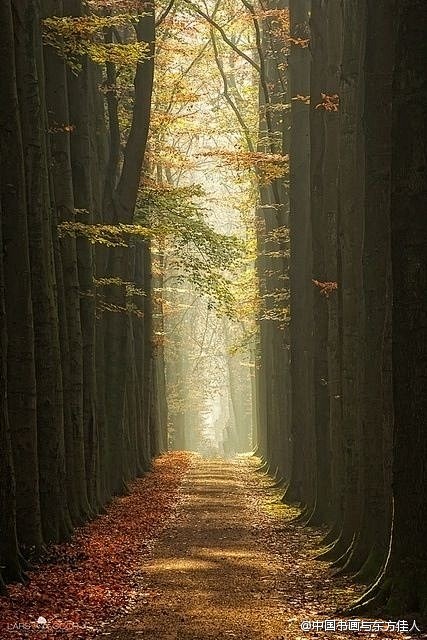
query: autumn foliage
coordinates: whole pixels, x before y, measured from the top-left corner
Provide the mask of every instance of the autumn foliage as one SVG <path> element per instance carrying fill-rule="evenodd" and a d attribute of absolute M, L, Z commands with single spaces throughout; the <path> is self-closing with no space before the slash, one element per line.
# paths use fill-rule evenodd
<path fill-rule="evenodd" d="M 29 581 L 27 585 L 16 584 L 9 587 L 10 598 L 0 599 L 0 636 L 14 639 L 25 638 L 36 630 L 39 640 L 66 636 L 71 639 L 89 638 L 106 622 L 128 608 L 134 596 L 133 577 L 145 555 L 150 551 L 153 539 L 165 526 L 174 513 L 179 497 L 179 486 L 190 464 L 191 455 L 177 452 L 164 455 L 156 460 L 151 472 L 131 483 L 129 495 L 116 498 L 101 516 L 78 530 L 70 542 L 49 547 L 43 562 L 28 573 Z M 47 622 L 45 631 L 37 621 L 43 617 Z"/>

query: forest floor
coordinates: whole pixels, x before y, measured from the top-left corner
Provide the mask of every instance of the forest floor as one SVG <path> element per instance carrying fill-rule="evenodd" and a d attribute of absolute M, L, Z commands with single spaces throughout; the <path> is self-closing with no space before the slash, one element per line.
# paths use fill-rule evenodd
<path fill-rule="evenodd" d="M 336 613 L 338 606 L 344 607 L 362 592 L 362 586 L 353 586 L 348 578 L 334 576 L 329 564 L 315 560 L 324 531 L 304 527 L 292 521 L 299 511 L 281 503 L 279 490 L 272 488 L 272 479 L 256 471 L 259 460 L 243 456 L 231 461 L 207 460 L 196 455 L 178 452 L 165 454 L 154 462 L 153 470 L 131 484 L 129 494 L 114 499 L 104 513 L 77 530 L 69 542 L 49 548 L 46 557 L 28 573 L 28 584 L 9 585 L 9 598 L 0 598 L 0 639 L 16 640 L 187 640 L 315 640 L 322 638 L 334 640 L 410 638 L 409 633 L 390 633 L 387 621 L 376 621 L 380 631 L 362 629 L 360 620 L 350 627 L 350 620 Z M 327 633 L 319 629 L 326 619 L 337 628 Z"/>
<path fill-rule="evenodd" d="M 340 639 L 361 638 L 409 638 L 410 634 L 390 632 L 388 621 L 376 621 L 381 627 L 363 628 L 360 620 L 353 622 L 353 630 L 346 628 L 350 620 L 335 613 L 338 606 L 346 606 L 363 590 L 351 584 L 348 579 L 334 577 L 327 563 L 315 560 L 324 531 L 305 528 L 291 521 L 298 512 L 281 504 L 279 492 L 271 488 L 272 480 L 256 471 L 256 459 L 243 457 L 231 462 L 194 457 L 181 487 L 181 500 L 176 518 L 165 528 L 152 553 L 142 564 L 137 578 L 140 593 L 130 610 L 100 632 L 97 637 L 112 640 L 259 640 L 303 640 L 322 638 Z M 335 631 L 326 632 L 318 629 L 325 620 L 336 627 Z"/>

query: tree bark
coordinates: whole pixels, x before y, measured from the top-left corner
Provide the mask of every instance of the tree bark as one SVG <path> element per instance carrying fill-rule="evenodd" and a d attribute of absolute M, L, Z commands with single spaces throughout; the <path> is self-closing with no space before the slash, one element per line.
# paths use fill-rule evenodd
<path fill-rule="evenodd" d="M 48 176 L 48 164 L 50 160 L 46 138 L 47 121 L 44 104 L 44 74 L 41 49 L 40 16 L 37 5 L 22 0 L 13 2 L 18 92 L 22 127 L 23 147 L 27 180 L 27 210 L 29 229 L 29 247 L 31 271 L 31 287 L 33 307 L 37 390 L 37 430 L 41 512 L 45 541 L 57 542 L 69 535 L 71 528 L 66 496 L 63 394 L 56 292 L 52 237 L 53 227 L 51 211 L 53 205 Z"/>
<path fill-rule="evenodd" d="M 87 499 L 84 441 L 83 432 L 83 351 L 82 330 L 80 314 L 80 291 L 78 275 L 76 242 L 75 238 L 69 236 L 59 239 L 61 261 L 57 268 L 62 270 L 65 322 L 64 335 L 61 341 L 64 394 L 67 400 L 64 406 L 65 438 L 67 471 L 67 492 L 71 518 L 77 524 L 83 523 L 90 511 Z M 75 125 L 71 120 L 68 99 L 67 75 L 64 62 L 53 49 L 45 46 L 44 53 L 46 84 L 45 96 L 51 143 L 51 174 L 58 222 L 74 222 L 75 216 L 72 167 L 71 162 L 70 133 Z M 59 16 L 63 14 L 62 3 L 57 0 L 43 0 L 43 17 Z"/>
<path fill-rule="evenodd" d="M 7 325 L 8 409 L 13 453 L 16 472 L 17 512 L 17 528 L 20 544 L 27 548 L 41 549 L 43 543 L 41 530 L 37 449 L 37 426 L 33 315 L 31 299 L 31 282 L 29 258 L 26 189 L 21 126 L 16 82 L 15 51 L 11 5 L 9 1 L 1 4 L 1 29 L 3 36 L 0 44 L 4 62 L 0 67 L 0 81 L 2 88 L 2 95 L 0 100 L 1 190 L 5 291 L 5 302 L 7 310 Z"/>
<path fill-rule="evenodd" d="M 341 364 L 342 414 L 341 430 L 343 437 L 344 469 L 345 467 L 343 525 L 340 537 L 332 552 L 342 565 L 346 563 L 347 555 L 351 553 L 353 541 L 359 530 L 362 511 L 362 476 L 360 472 L 362 462 L 361 433 L 364 360 L 362 356 L 364 335 L 363 316 L 364 307 L 362 261 L 363 240 L 365 155 L 363 126 L 364 82 L 363 67 L 364 63 L 366 18 L 364 0 L 357 2 L 344 1 L 343 6 L 343 47 L 340 86 L 340 155 L 338 235 L 339 251 L 338 293 L 339 299 L 340 333 L 339 343 Z"/>
<path fill-rule="evenodd" d="M 13 464 L 13 459 L 9 423 L 7 395 L 7 322 L 5 306 L 5 286 L 3 266 L 3 256 L 1 253 L 0 258 L 0 568 L 0 596 L 7 594 L 5 582 L 21 578 L 21 569 L 19 559 L 16 526 L 16 491 Z M 1 200 L 0 203 L 0 246 L 3 253 L 3 244 L 1 224 L 2 216 Z M 2 24 L 2 14 L 0 9 L 0 24 Z"/>
<path fill-rule="evenodd" d="M 326 119 L 327 115 L 324 108 L 318 108 L 322 101 L 321 93 L 327 93 L 327 5 L 321 0 L 312 0 L 310 19 L 311 82 L 310 91 L 310 149 L 312 252 L 312 279 L 322 282 L 326 282 L 326 255 L 327 229 L 324 200 L 324 187 Z M 313 362 L 314 418 L 317 459 L 317 472 L 315 509 L 309 523 L 320 523 L 330 520 L 331 495 L 330 462 L 331 458 L 329 424 L 329 407 L 328 355 L 327 351 L 328 339 L 328 307 L 327 300 L 317 288 L 313 293 Z"/>
<path fill-rule="evenodd" d="M 427 420 L 427 397 L 425 391 L 425 382 L 427 375 L 427 347 L 426 316 L 427 264 L 425 259 L 427 243 L 427 222 L 425 214 L 427 203 L 427 161 L 425 147 L 421 142 L 426 134 L 427 85 L 424 67 L 427 51 L 426 31 L 427 25 L 427 7 L 423 1 L 404 1 L 396 4 L 395 60 L 392 97 L 391 246 L 393 289 L 393 321 L 392 355 L 394 409 L 393 482 L 394 511 L 392 536 L 387 565 L 381 577 L 367 593 L 363 600 L 372 606 L 385 601 L 387 612 L 393 615 L 403 611 L 427 613 L 427 551 L 426 547 L 427 505 L 425 499 L 427 484 L 425 424 Z"/>
<path fill-rule="evenodd" d="M 384 369 L 386 342 L 390 320 L 389 310 L 391 281 L 390 262 L 390 215 L 391 129 L 391 100 L 393 61 L 393 17 L 389 2 L 379 1 L 374 4 L 367 3 L 367 32 L 365 58 L 365 99 L 364 114 L 366 179 L 363 260 L 363 283 L 365 306 L 365 334 L 363 356 L 365 363 L 361 413 L 363 457 L 361 461 L 361 471 L 363 475 L 363 508 L 361 526 L 354 548 L 345 568 L 353 573 L 361 568 L 361 578 L 372 580 L 377 576 L 386 558 L 391 525 L 391 482 L 389 461 L 392 454 L 390 449 L 392 418 L 392 406 L 387 406 L 390 396 L 390 377 Z"/>
<path fill-rule="evenodd" d="M 309 37 L 309 1 L 290 0 L 291 36 L 297 42 L 292 42 L 289 63 L 291 107 L 290 178 L 290 296 L 291 314 L 290 329 L 291 343 L 292 419 L 291 425 L 292 451 L 292 463 L 289 486 L 285 499 L 300 502 L 309 516 L 315 507 L 316 475 L 315 438 L 313 419 L 313 370 L 312 347 L 313 320 L 312 315 L 312 242 L 310 212 L 310 146 L 309 107 L 305 102 L 310 93 L 310 65 L 309 48 L 303 44 Z"/>
<path fill-rule="evenodd" d="M 113 222 L 130 224 L 133 220 L 148 133 L 151 105 L 151 97 L 153 82 L 155 26 L 153 2 L 147 2 L 144 13 L 136 26 L 137 41 L 149 43 L 149 57 L 143 61 L 138 63 L 135 78 L 135 96 L 131 127 L 124 152 L 123 163 L 118 183 L 113 195 Z M 106 399 L 106 413 L 109 433 L 113 438 L 112 445 L 116 458 L 113 469 L 112 490 L 116 493 L 122 492 L 125 488 L 123 481 L 123 470 L 125 462 L 123 419 L 126 385 L 126 373 L 129 343 L 128 338 L 129 322 L 121 313 L 113 313 L 108 314 L 105 342 L 106 352 L 106 378 L 109 389 Z M 118 278 L 123 282 L 129 281 L 131 276 L 128 249 L 119 247 L 111 250 L 108 268 L 110 277 Z M 111 302 L 119 307 L 126 307 L 125 287 L 115 287 L 116 292 Z M 144 363 L 145 370 L 151 368 L 150 355 Z M 148 393 L 147 388 L 142 391 Z"/>

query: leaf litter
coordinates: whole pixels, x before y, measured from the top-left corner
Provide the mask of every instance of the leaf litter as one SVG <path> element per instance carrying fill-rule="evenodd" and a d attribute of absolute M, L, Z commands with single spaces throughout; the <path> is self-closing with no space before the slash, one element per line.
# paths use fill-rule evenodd
<path fill-rule="evenodd" d="M 362 585 L 353 585 L 348 577 L 335 577 L 329 564 L 315 559 L 325 530 L 304 527 L 293 521 L 299 510 L 282 504 L 279 490 L 272 488 L 272 479 L 256 472 L 257 459 L 241 457 L 234 461 L 208 460 L 187 453 L 170 453 L 158 459 L 150 473 L 132 483 L 130 495 L 114 499 L 105 514 L 78 530 L 70 543 L 49 548 L 49 560 L 31 572 L 29 585 L 11 585 L 10 598 L 0 600 L 0 637 L 45 640 L 60 638 L 83 640 L 95 637 L 107 640 L 130 640 L 139 636 L 145 640 L 296 640 L 406 639 L 408 635 L 392 633 L 302 631 L 301 622 L 343 619 L 336 613 L 338 606 L 345 607 L 363 591 Z"/>
<path fill-rule="evenodd" d="M 28 572 L 29 584 L 14 584 L 9 586 L 9 597 L 0 599 L 0 638 L 50 640 L 58 637 L 73 640 L 88 639 L 94 636 L 101 626 L 115 616 L 130 609 L 131 603 L 142 595 L 138 590 L 138 571 L 143 557 L 150 553 L 155 541 L 162 531 L 175 516 L 180 497 L 180 487 L 191 461 L 191 454 L 173 452 L 160 457 L 154 462 L 152 471 L 130 483 L 128 495 L 117 497 L 106 507 L 106 513 L 76 530 L 70 542 L 50 546 L 43 562 Z"/>

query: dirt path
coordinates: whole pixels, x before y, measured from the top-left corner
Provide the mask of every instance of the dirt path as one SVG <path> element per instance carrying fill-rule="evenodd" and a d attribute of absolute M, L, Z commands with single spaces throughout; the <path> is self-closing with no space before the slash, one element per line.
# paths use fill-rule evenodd
<path fill-rule="evenodd" d="M 314 533 L 287 523 L 293 514 L 277 504 L 277 494 L 266 489 L 272 482 L 254 471 L 254 462 L 243 459 L 232 463 L 195 459 L 182 487 L 183 499 L 176 518 L 165 530 L 137 577 L 139 594 L 129 613 L 97 636 L 120 640 L 139 638 L 150 640 L 221 640 L 233 638 L 240 640 L 292 640 L 321 637 L 317 633 L 301 631 L 301 621 L 336 617 L 334 613 L 337 602 L 344 603 L 356 595 L 355 589 L 342 580 L 333 579 L 327 566 L 313 559 L 320 532 Z M 322 637 L 351 638 L 355 636 L 392 638 L 394 634 L 340 632 L 331 635 L 321 633 Z"/>

